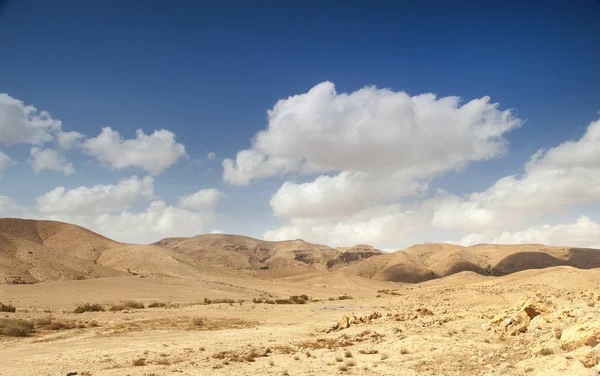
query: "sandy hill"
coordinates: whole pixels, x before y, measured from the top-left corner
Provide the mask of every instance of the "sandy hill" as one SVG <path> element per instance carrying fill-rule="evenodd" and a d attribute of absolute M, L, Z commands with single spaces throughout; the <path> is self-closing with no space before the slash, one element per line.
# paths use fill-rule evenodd
<path fill-rule="evenodd" d="M 56 221 L 44 221 L 9 218 L 0 218 L 0 283 L 32 283 L 51 280 L 85 279 L 90 278 L 115 276 L 128 274 L 161 275 L 189 278 L 201 278 L 202 270 L 193 261 L 167 248 L 145 245 L 125 245 L 78 226 Z"/>
<path fill-rule="evenodd" d="M 538 244 L 516 245 L 502 245 L 480 244 L 468 247 L 458 245 L 442 243 L 427 243 L 417 245 L 343 268 L 345 272 L 379 280 L 406 282 L 419 282 L 468 271 L 487 276 L 500 276 L 530 269 L 539 269 L 558 266 L 571 266 L 583 269 L 595 268 L 600 267 L 600 250 L 568 247 L 554 247 Z"/>
<path fill-rule="evenodd" d="M 166 238 L 154 244 L 158 246 L 168 248 L 197 261 L 215 266 L 222 266 L 237 269 L 272 269 L 309 268 L 326 269 L 338 265 L 346 264 L 367 258 L 382 255 L 382 252 L 371 247 L 364 245 L 341 249 L 336 249 L 323 245 L 309 243 L 302 240 L 278 241 L 273 242 L 260 240 L 244 236 L 217 234 L 205 234 L 189 238 Z"/>

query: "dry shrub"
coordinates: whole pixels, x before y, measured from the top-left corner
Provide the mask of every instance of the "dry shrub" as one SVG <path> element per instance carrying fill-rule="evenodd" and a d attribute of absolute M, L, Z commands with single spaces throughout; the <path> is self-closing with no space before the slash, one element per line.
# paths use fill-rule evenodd
<path fill-rule="evenodd" d="M 211 299 L 205 298 L 204 300 L 204 304 L 208 305 L 213 304 L 224 304 L 222 303 L 232 304 L 236 302 L 236 300 L 227 298 L 221 298 Z M 238 299 L 237 303 L 242 303 L 246 301 L 242 299 Z"/>
<path fill-rule="evenodd" d="M 73 310 L 74 313 L 95 312 L 104 311 L 104 308 L 99 304 L 94 304 L 86 303 L 86 304 L 79 306 L 78 305 L 74 311 Z"/>
<path fill-rule="evenodd" d="M 49 317 L 41 318 L 36 320 L 36 324 L 39 326 L 46 326 L 51 324 L 53 319 L 51 316 L 47 316 Z"/>
<path fill-rule="evenodd" d="M 226 361 L 243 362 L 254 362 L 256 357 L 266 357 L 271 350 L 267 350 L 258 348 L 253 348 L 249 349 L 243 349 L 236 351 L 228 350 L 215 353 L 212 357 L 216 359 L 222 359 Z"/>
<path fill-rule="evenodd" d="M 76 325 L 72 322 L 60 321 L 54 321 L 49 324 L 47 329 L 54 330 L 69 329 L 73 329 Z"/>
<path fill-rule="evenodd" d="M 347 358 L 352 358 L 353 356 L 353 354 L 348 350 L 347 349 L 344 353 L 344 356 Z"/>
<path fill-rule="evenodd" d="M 171 363 L 169 359 L 163 358 L 159 358 L 161 359 L 158 359 L 155 363 L 159 365 L 170 365 Z"/>
<path fill-rule="evenodd" d="M 338 355 L 338 357 L 337 355 L 335 359 L 337 363 L 342 362 L 343 362 L 343 357 Z"/>
<path fill-rule="evenodd" d="M 20 319 L 0 319 L 0 333 L 9 336 L 13 336 L 22 337 L 27 336 L 33 332 L 34 326 L 34 322 Z"/>
<path fill-rule="evenodd" d="M 166 303 L 160 302 L 153 302 L 146 307 L 149 308 L 159 308 L 166 307 L 167 305 Z"/>
<path fill-rule="evenodd" d="M 145 307 L 143 303 L 142 302 L 138 302 L 131 300 L 127 301 L 126 301 L 121 304 L 119 304 L 111 306 L 109 310 L 112 312 L 122 311 L 126 309 L 144 309 Z"/>
<path fill-rule="evenodd" d="M 409 351 L 405 348 L 401 348 L 400 351 L 401 354 L 405 355 L 409 353 Z"/>
<path fill-rule="evenodd" d="M 133 360 L 132 364 L 134 365 L 132 366 L 145 366 L 146 364 L 146 362 L 144 358 L 138 358 L 134 360 Z"/>
<path fill-rule="evenodd" d="M 348 366 L 345 365 L 345 364 L 338 366 L 338 370 L 341 372 L 347 372 L 349 370 Z"/>
<path fill-rule="evenodd" d="M 339 300 L 350 300 L 354 298 L 352 297 L 347 295 L 344 295 L 340 296 L 336 299 Z"/>
<path fill-rule="evenodd" d="M 206 322 L 207 321 L 203 318 L 201 317 L 197 317 L 192 320 L 193 325 L 198 326 L 204 326 Z"/>
<path fill-rule="evenodd" d="M 99 326 L 98 322 L 94 321 L 91 321 L 89 324 L 90 327 L 97 327 Z"/>
<path fill-rule="evenodd" d="M 378 352 L 377 350 L 373 349 L 362 349 L 358 351 L 360 352 L 358 353 L 363 354 L 377 354 Z"/>
<path fill-rule="evenodd" d="M 10 304 L 6 305 L 2 303 L 0 303 L 0 312 L 7 312 L 12 313 L 16 312 L 16 308 Z"/>
<path fill-rule="evenodd" d="M 345 364 L 348 367 L 352 367 L 356 366 L 356 364 L 355 360 L 351 359 L 350 359 L 346 361 Z"/>

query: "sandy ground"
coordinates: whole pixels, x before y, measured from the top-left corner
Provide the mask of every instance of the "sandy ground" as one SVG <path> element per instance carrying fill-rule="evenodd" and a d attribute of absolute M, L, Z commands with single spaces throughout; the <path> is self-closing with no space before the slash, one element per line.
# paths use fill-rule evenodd
<path fill-rule="evenodd" d="M 326 374 L 391 375 L 593 375 L 600 352 L 596 339 L 600 342 L 600 269 L 580 270 L 568 266 L 515 273 L 504 277 L 484 277 L 468 272 L 419 284 L 380 282 L 349 276 L 308 276 L 276 280 L 231 275 L 199 280 L 126 276 L 76 281 L 49 282 L 29 285 L 0 285 L 0 302 L 14 304 L 18 312 L 0 314 L 0 318 L 38 320 L 49 318 L 54 322 L 71 323 L 75 328 L 53 330 L 41 324 L 27 337 L 0 336 L 0 375 L 66 375 L 72 371 L 80 375 L 322 375 Z M 164 302 L 173 306 L 119 311 L 72 313 L 75 307 L 86 302 L 102 304 L 107 308 L 127 299 L 145 303 Z M 533 297 L 536 304 L 544 307 L 526 329 L 515 334 L 526 297 Z M 280 298 L 303 293 L 318 301 L 291 305 L 252 303 L 253 298 Z M 343 316 L 363 316 L 377 311 L 383 317 L 327 333 Z M 243 303 L 203 304 L 204 298 L 246 299 Z M 576 345 L 568 336 L 577 327 L 576 335 L 592 334 Z M 354 297 L 349 300 L 328 300 L 344 294 Z"/>

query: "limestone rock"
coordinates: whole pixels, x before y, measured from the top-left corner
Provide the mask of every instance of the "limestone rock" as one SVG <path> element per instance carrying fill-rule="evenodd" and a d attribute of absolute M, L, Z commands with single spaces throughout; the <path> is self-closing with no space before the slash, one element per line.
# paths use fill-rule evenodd
<path fill-rule="evenodd" d="M 584 346 L 589 346 L 594 347 L 600 343 L 600 322 L 593 322 L 595 323 L 576 324 L 562 331 L 560 340 L 561 346 L 564 350 L 571 351 Z"/>

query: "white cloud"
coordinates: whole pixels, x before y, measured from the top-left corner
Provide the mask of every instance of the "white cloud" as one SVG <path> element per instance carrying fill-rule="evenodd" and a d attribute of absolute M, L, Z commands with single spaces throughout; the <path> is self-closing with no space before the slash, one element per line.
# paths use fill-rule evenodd
<path fill-rule="evenodd" d="M 185 195 L 180 198 L 178 202 L 178 206 L 182 208 L 190 209 L 195 210 L 201 210 L 213 208 L 218 204 L 219 200 L 223 197 L 223 193 L 215 189 L 204 189 L 199 191 L 192 194 Z"/>
<path fill-rule="evenodd" d="M 411 240 L 409 238 L 427 227 L 429 219 L 428 213 L 415 211 L 405 208 L 398 204 L 375 207 L 363 211 L 347 218 L 336 220 L 311 220 L 293 219 L 289 225 L 285 225 L 279 228 L 265 232 L 264 240 L 278 240 L 301 239 L 313 242 L 327 244 L 333 246 L 346 246 L 364 243 L 377 245 L 406 243 Z"/>
<path fill-rule="evenodd" d="M 44 111 L 38 111 L 34 106 L 26 105 L 21 101 L 10 96 L 4 93 L 0 93 L 0 142 L 6 145 L 17 144 L 29 144 L 40 145 L 53 140 L 55 134 L 59 132 L 61 128 L 61 121 L 52 118 L 48 112 Z"/>
<path fill-rule="evenodd" d="M 209 232 L 211 234 L 222 234 L 225 232 L 221 229 L 214 229 Z"/>
<path fill-rule="evenodd" d="M 187 156 L 184 145 L 175 142 L 175 134 L 167 130 L 156 130 L 151 135 L 147 135 L 140 129 L 137 130 L 135 139 L 124 140 L 117 131 L 112 130 L 110 127 L 105 127 L 97 137 L 93 138 L 89 138 L 83 141 L 82 147 L 87 153 L 95 157 L 102 162 L 116 169 L 122 169 L 128 167 L 137 167 L 145 170 L 153 175 L 157 175 L 175 163 L 182 157 Z"/>
<path fill-rule="evenodd" d="M 28 161 L 28 163 L 36 174 L 44 170 L 54 171 L 63 173 L 65 175 L 72 175 L 75 171 L 71 162 L 66 162 L 66 159 L 55 150 L 47 148 L 43 149 L 37 147 L 33 147 L 30 152 L 31 157 Z"/>
<path fill-rule="evenodd" d="M 22 217 L 26 215 L 26 210 L 17 204 L 9 197 L 0 195 L 0 218 L 5 217 Z"/>
<path fill-rule="evenodd" d="M 553 225 L 543 225 L 529 228 L 524 230 L 513 232 L 506 231 L 497 236 L 493 236 L 477 233 L 469 234 L 461 239 L 460 244 L 471 245 L 480 243 L 501 244 L 526 244 L 539 243 L 548 245 L 567 246 L 575 246 L 596 248 L 600 248 L 600 224 L 586 216 L 580 216 L 575 223 Z"/>
<path fill-rule="evenodd" d="M 64 187 L 57 187 L 51 191 L 43 195 L 36 198 L 41 213 L 50 214 L 63 214 L 77 216 L 90 216 L 103 214 L 126 209 L 130 207 L 136 198 L 140 196 L 151 197 L 153 193 L 154 182 L 152 177 L 147 176 L 141 179 L 134 175 L 133 177 L 119 181 L 117 185 L 96 185 L 88 188 L 84 186 L 68 190 Z"/>
<path fill-rule="evenodd" d="M 289 172 L 328 172 L 332 171 L 401 172 L 408 176 L 427 177 L 433 174 L 460 168 L 470 161 L 489 159 L 501 153 L 505 145 L 503 134 L 521 123 L 508 111 L 500 111 L 497 104 L 491 104 L 488 97 L 473 100 L 461 106 L 459 97 L 436 98 L 435 94 L 425 94 L 412 97 L 405 93 L 371 87 L 366 87 L 355 92 L 338 94 L 332 82 L 324 82 L 312 88 L 309 92 L 281 100 L 268 112 L 269 120 L 268 128 L 255 136 L 252 149 L 239 152 L 235 161 L 225 160 L 224 180 L 236 184 L 244 184 L 253 179 Z"/>
<path fill-rule="evenodd" d="M 59 132 L 57 135 L 57 141 L 59 148 L 64 150 L 69 149 L 75 146 L 81 140 L 86 137 L 85 136 L 75 131 L 68 132 Z"/>
<path fill-rule="evenodd" d="M 251 149 L 239 151 L 235 161 L 228 159 L 223 161 L 225 182 L 242 185 L 256 179 L 293 173 L 308 174 L 324 174 L 313 181 L 300 184 L 287 181 L 270 201 L 274 211 L 279 216 L 310 218 L 337 217 L 352 214 L 376 204 L 385 204 L 405 196 L 422 193 L 430 179 L 452 170 L 460 170 L 469 162 L 489 159 L 502 154 L 507 144 L 502 135 L 521 124 L 509 111 L 501 111 L 486 96 L 461 105 L 459 97 L 438 98 L 431 93 L 411 97 L 405 93 L 371 87 L 366 87 L 355 92 L 338 94 L 331 82 L 325 82 L 314 87 L 307 93 L 280 100 L 269 113 L 269 127 L 255 136 Z"/>
<path fill-rule="evenodd" d="M 434 213 L 433 226 L 440 228 L 455 229 L 471 231 L 480 231 L 484 229 L 489 232 L 513 228 L 548 213 L 560 212 L 575 204 L 582 204 L 600 201 L 600 120 L 591 123 L 583 137 L 577 141 L 568 141 L 548 150 L 536 152 L 525 166 L 525 173 L 521 176 L 507 176 L 500 179 L 485 191 L 473 193 L 464 198 L 448 195 Z"/>
<path fill-rule="evenodd" d="M 0 151 L 0 173 L 2 173 L 5 168 L 16 164 L 16 162 L 6 154 L 4 152 Z"/>
<path fill-rule="evenodd" d="M 214 160 L 216 157 L 216 153 L 213 152 L 209 152 L 206 157 L 206 158 L 210 160 Z"/>
<path fill-rule="evenodd" d="M 90 227 L 106 236 L 120 241 L 136 243 L 150 243 L 165 237 L 182 236 L 193 236 L 202 233 L 203 228 L 213 217 L 212 212 L 199 212 L 168 205 L 162 201 L 153 201 L 144 212 L 136 212 L 125 211 L 113 215 L 105 214 L 86 222 Z"/>

